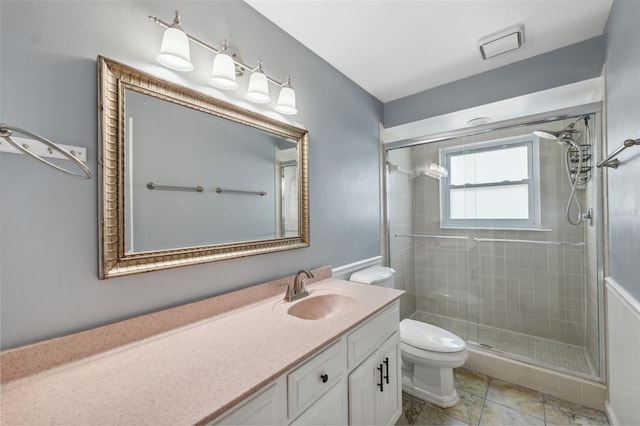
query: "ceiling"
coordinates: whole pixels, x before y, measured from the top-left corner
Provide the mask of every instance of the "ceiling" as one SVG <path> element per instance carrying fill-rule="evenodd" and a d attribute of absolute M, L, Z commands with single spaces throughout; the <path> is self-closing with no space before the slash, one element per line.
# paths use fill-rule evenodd
<path fill-rule="evenodd" d="M 248 4 L 382 102 L 387 102 L 547 52 L 594 37 L 602 35 L 613 0 L 413 0 L 245 0 Z M 524 25 L 524 44 L 522 48 L 483 61 L 477 45 L 479 39 L 512 27 L 516 25 Z"/>

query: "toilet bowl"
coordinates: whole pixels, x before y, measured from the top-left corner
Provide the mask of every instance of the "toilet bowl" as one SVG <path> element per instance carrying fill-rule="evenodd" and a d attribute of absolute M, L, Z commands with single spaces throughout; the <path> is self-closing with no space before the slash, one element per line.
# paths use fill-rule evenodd
<path fill-rule="evenodd" d="M 402 387 L 404 391 L 426 401 L 445 408 L 455 405 L 459 399 L 454 386 L 453 368 L 462 366 L 467 359 L 468 354 L 464 340 L 454 334 L 433 325 L 410 319 L 403 319 L 400 324 L 402 369 Z M 378 266 L 374 266 L 354 273 L 349 280 L 361 283 L 377 285 L 394 288 L 394 269 Z"/>
<path fill-rule="evenodd" d="M 453 368 L 462 366 L 467 359 L 468 355 L 465 342 L 459 337 L 454 334 L 433 325 L 410 319 L 405 319 L 400 322 L 401 346 L 403 390 L 408 393 L 426 401 L 445 408 L 453 406 L 458 402 L 459 398 L 454 385 Z"/>

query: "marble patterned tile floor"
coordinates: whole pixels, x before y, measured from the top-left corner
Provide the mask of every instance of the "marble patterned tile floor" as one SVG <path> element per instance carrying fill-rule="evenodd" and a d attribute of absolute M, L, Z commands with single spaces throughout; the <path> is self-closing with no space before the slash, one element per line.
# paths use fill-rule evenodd
<path fill-rule="evenodd" d="M 609 425 L 608 420 L 604 412 L 567 401 L 468 370 L 460 368 L 454 370 L 455 385 L 461 401 L 455 406 L 445 409 L 436 406 L 403 392 L 403 413 L 395 425 L 533 425 L 550 426 L 573 425 Z"/>

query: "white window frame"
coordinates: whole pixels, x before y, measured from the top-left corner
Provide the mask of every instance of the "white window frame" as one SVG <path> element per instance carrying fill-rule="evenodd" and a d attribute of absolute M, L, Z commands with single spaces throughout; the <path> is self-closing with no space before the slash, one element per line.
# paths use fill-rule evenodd
<path fill-rule="evenodd" d="M 540 169 L 539 138 L 534 135 L 525 135 L 445 148 L 439 149 L 440 164 L 446 168 L 451 176 L 451 157 L 468 153 L 501 149 L 518 146 L 527 146 L 528 176 L 525 180 L 496 182 L 479 184 L 451 185 L 448 176 L 440 179 L 440 200 L 441 228 L 490 229 L 498 229 L 502 230 L 511 229 L 535 230 L 541 228 L 540 185 Z M 459 188 L 482 187 L 494 187 L 508 185 L 520 185 L 527 184 L 529 197 L 528 206 L 528 219 L 452 219 L 450 215 L 450 190 Z"/>

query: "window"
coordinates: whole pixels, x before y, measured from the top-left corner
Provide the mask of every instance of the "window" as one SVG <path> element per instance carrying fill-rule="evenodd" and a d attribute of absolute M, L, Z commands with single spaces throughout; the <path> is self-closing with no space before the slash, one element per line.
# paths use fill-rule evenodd
<path fill-rule="evenodd" d="M 538 137 L 530 135 L 440 149 L 440 164 L 448 168 L 449 176 L 440 180 L 441 202 L 441 227 L 448 228 L 535 229 L 541 227 L 540 218 L 539 165 Z"/>

